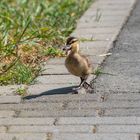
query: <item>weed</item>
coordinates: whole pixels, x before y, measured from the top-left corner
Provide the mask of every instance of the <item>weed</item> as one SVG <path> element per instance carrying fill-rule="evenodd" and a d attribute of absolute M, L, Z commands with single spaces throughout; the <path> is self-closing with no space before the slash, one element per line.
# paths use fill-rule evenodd
<path fill-rule="evenodd" d="M 103 72 L 101 68 L 97 68 L 93 73 L 94 74 L 97 76 L 101 75 L 102 74 L 111 75 L 112 76 L 116 76 L 116 75 L 111 73 Z"/>
<path fill-rule="evenodd" d="M 25 87 L 21 87 L 17 88 L 16 92 L 15 90 L 16 94 L 17 94 L 21 96 L 23 96 L 27 95 L 27 89 L 29 88 Z"/>
<path fill-rule="evenodd" d="M 95 75 L 98 76 L 101 74 L 102 74 L 102 70 L 99 68 L 97 68 L 94 72 Z"/>

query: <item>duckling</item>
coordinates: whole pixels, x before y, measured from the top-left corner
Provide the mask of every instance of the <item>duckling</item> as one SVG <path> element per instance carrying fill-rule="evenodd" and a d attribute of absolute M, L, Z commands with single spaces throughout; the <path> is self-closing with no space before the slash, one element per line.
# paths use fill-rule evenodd
<path fill-rule="evenodd" d="M 91 85 L 86 82 L 86 81 L 88 77 L 92 72 L 92 68 L 93 69 L 91 64 L 86 56 L 80 54 L 79 49 L 79 40 L 75 37 L 69 37 L 66 42 L 66 46 L 62 49 L 66 51 L 67 56 L 65 61 L 65 65 L 68 71 L 72 74 L 76 76 L 80 77 L 81 81 L 78 87 L 73 89 L 73 90 L 77 90 L 76 91 L 82 88 L 83 87 L 85 87 L 86 89 L 87 86 L 92 88 Z"/>

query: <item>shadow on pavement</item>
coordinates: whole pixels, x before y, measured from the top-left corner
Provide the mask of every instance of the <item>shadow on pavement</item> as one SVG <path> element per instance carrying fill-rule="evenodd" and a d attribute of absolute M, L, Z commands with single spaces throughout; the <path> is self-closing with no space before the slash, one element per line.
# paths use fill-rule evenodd
<path fill-rule="evenodd" d="M 53 95 L 62 94 L 68 94 L 73 93 L 75 92 L 71 89 L 75 87 L 76 86 L 69 86 L 71 87 L 60 88 L 54 89 L 44 92 L 43 92 L 40 94 L 36 95 L 32 95 L 26 96 L 22 99 L 27 100 L 28 100 L 43 96 Z"/>

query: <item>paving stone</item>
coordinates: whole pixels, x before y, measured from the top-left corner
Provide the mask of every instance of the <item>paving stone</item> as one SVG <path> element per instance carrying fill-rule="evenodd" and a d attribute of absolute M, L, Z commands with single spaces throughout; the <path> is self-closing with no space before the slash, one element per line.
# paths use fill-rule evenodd
<path fill-rule="evenodd" d="M 55 134 L 53 138 L 53 140 L 138 140 L 138 137 L 140 137 L 136 134 L 127 134 L 123 133 L 117 134 L 85 134 L 79 133 L 77 134 L 73 133 L 75 134 L 71 133 L 73 134 L 68 134 L 62 133 L 64 134 Z"/>
<path fill-rule="evenodd" d="M 56 65 L 52 64 L 54 65 L 47 65 L 44 67 L 42 68 L 44 69 L 41 73 L 41 74 L 46 75 L 55 74 L 53 75 L 57 74 L 56 75 L 62 74 L 63 76 L 65 73 L 65 75 L 69 74 L 69 73 L 64 64 L 62 65 Z"/>
<path fill-rule="evenodd" d="M 17 95 L 15 96 L 0 96 L 0 104 L 8 103 L 7 104 L 13 103 L 17 104 L 15 103 L 20 103 L 21 101 L 21 97 Z"/>
<path fill-rule="evenodd" d="M 89 94 L 91 95 L 87 94 L 67 94 L 66 96 L 66 92 L 65 94 L 56 94 L 49 96 L 45 95 L 45 94 L 40 96 L 36 95 L 37 96 L 31 96 L 33 95 L 29 96 L 31 95 L 25 97 L 24 99 L 24 103 L 28 102 L 32 103 L 30 102 L 45 102 L 50 103 L 50 102 L 54 103 L 52 102 L 56 103 L 59 102 L 63 102 L 78 101 L 83 101 L 88 100 L 95 101 L 99 100 L 102 95 L 98 94 Z"/>
<path fill-rule="evenodd" d="M 0 125 L 11 125 L 9 126 L 14 125 L 53 125 L 53 124 L 55 120 L 54 118 L 0 118 Z"/>
<path fill-rule="evenodd" d="M 104 114 L 102 115 L 107 116 L 118 117 L 121 116 L 119 117 L 123 116 L 122 117 L 126 116 L 130 116 L 128 117 L 133 116 L 140 116 L 140 109 L 138 108 L 118 108 L 114 109 L 106 109 L 104 110 Z"/>
<path fill-rule="evenodd" d="M 18 104 L 4 104 L 0 105 L 0 109 L 3 110 L 3 109 L 6 110 L 14 110 L 18 111 L 25 110 L 46 110 L 59 109 L 57 110 L 62 109 L 63 103 L 62 102 L 58 103 L 48 103 L 44 102 L 44 103 L 39 102 L 41 103 L 36 102 L 32 103 L 29 102 L 24 104 L 23 103 L 21 104 L 16 105 Z"/>
<path fill-rule="evenodd" d="M 25 133 L 21 134 L 17 133 L 12 134 L 8 133 L 1 133 L 0 136 L 0 140 L 46 140 L 46 134 L 45 133 L 43 134 L 44 133 L 38 134 L 35 133 L 31 134 Z"/>
<path fill-rule="evenodd" d="M 119 10 L 124 10 L 132 7 L 131 6 L 130 4 L 124 4 L 126 3 L 122 4 L 123 3 L 119 4 L 121 3 L 117 4 L 118 3 L 114 4 L 110 5 L 112 4 L 102 4 L 100 2 L 98 6 L 102 9 L 112 9 L 116 10 L 114 9 Z"/>
<path fill-rule="evenodd" d="M 109 3 L 110 5 L 110 3 L 121 4 L 131 4 L 129 5 L 133 4 L 134 1 L 122 0 L 124 1 L 120 0 L 115 1 L 117 0 L 104 0 L 106 1 L 102 0 L 98 2 L 101 4 L 105 4 Z M 93 3 L 93 5 L 94 5 L 94 4 Z"/>
<path fill-rule="evenodd" d="M 68 75 L 48 75 L 46 76 L 41 76 L 37 77 L 37 79 L 35 80 L 37 80 L 39 84 L 49 84 L 47 85 L 52 84 L 61 84 L 59 83 L 63 84 L 61 83 L 66 84 L 75 84 L 73 83 L 77 84 L 76 83 L 78 84 L 80 81 L 79 77 Z"/>
<path fill-rule="evenodd" d="M 73 34 L 75 33 L 75 35 L 78 34 L 86 34 L 84 35 L 89 34 L 99 34 L 106 33 L 104 34 L 109 33 L 110 34 L 118 32 L 118 28 L 114 27 L 110 28 L 112 27 L 104 28 L 99 28 L 101 27 L 97 28 L 92 28 L 88 27 L 90 28 L 82 28 L 75 30 L 75 32 Z"/>
<path fill-rule="evenodd" d="M 88 101 L 87 102 L 85 101 L 83 102 L 69 102 L 68 104 L 68 108 L 79 108 L 83 109 L 84 107 L 84 109 L 89 108 L 138 108 L 139 106 L 140 101 L 114 101 L 100 102 L 96 102 L 90 101 L 92 102 Z"/>
<path fill-rule="evenodd" d="M 139 101 L 140 99 L 140 94 L 138 93 L 131 93 L 129 94 L 125 93 L 121 93 L 119 94 L 112 94 L 106 95 L 106 94 L 104 95 L 108 97 L 105 98 L 108 100 L 118 100 L 121 101 L 119 100 L 133 101 Z"/>
<path fill-rule="evenodd" d="M 110 42 L 108 41 L 84 41 L 86 42 L 80 43 L 81 52 L 83 48 L 84 49 L 91 49 L 89 48 L 99 47 L 101 50 L 103 46 L 103 48 L 106 47 L 107 48 L 109 44 L 110 46 Z"/>
<path fill-rule="evenodd" d="M 60 117 L 57 123 L 59 125 L 102 125 L 100 124 L 105 125 L 115 125 L 113 124 L 122 125 L 136 125 L 140 124 L 140 119 L 139 117 L 135 117 L 135 116 L 133 117 Z"/>
<path fill-rule="evenodd" d="M 123 17 L 127 16 L 129 11 L 127 10 L 128 11 L 124 10 L 115 11 L 113 10 L 103 10 L 105 11 L 102 10 L 101 12 L 103 16 L 125 16 Z M 85 16 L 96 15 L 97 14 L 97 10 L 91 10 L 93 9 L 89 10 L 84 14 Z"/>
<path fill-rule="evenodd" d="M 103 28 L 105 26 L 106 28 L 110 28 L 108 27 L 113 28 L 111 27 L 112 25 L 119 26 L 117 25 L 121 26 L 121 24 L 125 21 L 126 17 L 122 16 L 115 16 L 117 17 L 111 16 L 105 16 L 105 15 L 103 16 L 99 11 L 100 15 L 100 17 L 101 18 L 97 19 L 97 16 L 87 16 L 85 17 L 80 19 L 77 25 L 77 27 L 78 29 L 83 27 L 84 28 L 91 28 L 92 26 L 93 30 L 95 28 L 100 28 L 98 27 Z"/>
<path fill-rule="evenodd" d="M 100 41 L 108 41 L 113 40 L 113 34 L 92 34 L 80 35 L 80 33 L 77 37 L 82 40 L 83 39 L 87 40 L 87 41 L 83 41 L 83 43 L 87 42 L 89 39 L 90 42 L 91 39 L 96 40 L 93 42 Z"/>
<path fill-rule="evenodd" d="M 43 97 L 48 95 L 52 95 L 50 96 L 59 94 L 61 95 L 62 94 L 66 95 L 64 94 L 71 94 L 72 92 L 72 87 L 77 86 L 77 84 L 73 83 L 67 83 L 63 84 L 65 83 L 61 83 L 59 84 L 38 84 L 30 86 L 27 91 L 28 91 L 27 99 L 38 98 L 43 96 Z M 36 95 L 37 96 L 32 96 L 32 95 Z M 56 77 L 58 76 L 56 75 L 55 75 Z"/>
<path fill-rule="evenodd" d="M 79 117 L 94 116 L 98 116 L 98 112 L 101 110 L 91 109 L 93 110 L 89 109 L 81 109 L 83 110 L 79 109 L 71 109 L 73 110 L 69 109 L 64 109 L 66 110 L 55 110 L 51 111 L 53 110 L 38 111 L 22 111 L 19 113 L 19 117 L 68 117 L 72 116 Z"/>
<path fill-rule="evenodd" d="M 63 132 L 68 133 L 73 133 L 71 132 L 75 133 L 79 132 L 80 133 L 92 133 L 92 132 L 94 128 L 94 126 L 90 125 L 92 126 L 88 125 L 68 125 L 64 126 L 10 126 L 8 130 L 8 132 L 13 133 L 13 132 L 16 133 L 33 133 L 31 132 L 37 133 L 41 133 L 45 132 L 45 133 L 49 132 L 56 133 L 63 133 L 61 132 L 65 133 Z"/>
<path fill-rule="evenodd" d="M 88 28 L 104 28 L 107 27 L 105 28 L 114 27 L 120 27 L 123 23 L 123 21 L 115 22 L 117 21 L 105 21 L 99 22 L 101 21 L 97 22 L 95 20 L 95 19 L 88 21 L 87 19 L 84 23 L 78 24 L 77 29 L 80 29 L 78 30 L 85 28 L 86 29 L 88 25 Z M 111 32 L 111 34 L 113 33 L 115 32 Z M 95 33 L 98 34 L 98 32 Z M 94 30 L 93 33 L 94 35 Z M 91 33 L 90 31 L 89 33 Z M 109 33 L 110 35 L 110 32 Z"/>
<path fill-rule="evenodd" d="M 93 55 L 98 56 L 99 56 L 103 54 L 107 53 L 106 48 L 107 47 L 101 47 L 103 48 L 99 47 L 86 47 L 88 48 L 84 48 L 80 51 L 81 53 L 81 54 L 93 56 L 91 55 L 95 56 Z"/>
<path fill-rule="evenodd" d="M 7 130 L 7 128 L 3 126 L 0 126 L 0 133 L 5 133 Z"/>
<path fill-rule="evenodd" d="M 25 96 L 24 101 L 24 103 L 29 102 L 29 103 L 34 102 L 47 102 L 47 103 L 51 102 L 55 102 L 55 103 L 59 102 L 63 102 L 78 101 L 96 101 L 101 102 L 101 99 L 104 98 L 104 101 L 139 101 L 140 99 L 140 94 L 138 93 L 129 93 L 131 94 L 123 93 L 119 93 L 115 94 L 115 93 L 110 94 L 106 93 L 102 92 L 104 93 L 92 94 L 67 94 L 67 96 L 65 92 L 65 94 L 54 94 L 53 96 L 53 94 L 49 96 L 46 95 L 48 94 L 37 95 L 39 94 L 32 94 L 37 96 L 28 95 L 30 96 Z"/>
<path fill-rule="evenodd" d="M 70 116 L 77 117 L 91 117 L 106 116 L 106 117 L 109 116 L 116 117 L 123 116 L 121 117 L 130 116 L 140 116 L 140 109 L 132 108 L 134 109 L 129 109 L 125 108 L 121 109 L 108 109 L 96 108 L 91 109 L 87 108 L 88 109 L 78 109 L 80 110 L 76 109 L 62 110 L 55 110 L 55 109 L 52 111 L 48 110 L 42 111 L 35 110 L 37 111 L 31 111 L 27 110 L 29 111 L 24 110 L 19 113 L 19 116 L 22 117 L 72 117 Z"/>
<path fill-rule="evenodd" d="M 77 24 L 77 29 L 80 25 L 81 24 L 87 24 L 87 26 L 91 24 L 92 25 L 94 26 L 95 24 L 95 26 L 99 24 L 100 25 L 104 23 L 108 24 L 107 23 L 110 25 L 109 21 L 110 22 L 113 23 L 117 22 L 115 23 L 120 23 L 126 19 L 127 17 L 122 16 L 124 15 L 115 15 L 117 16 L 109 15 L 101 15 L 103 14 L 99 11 L 100 18 L 98 19 L 97 20 L 97 15 L 87 15 L 80 19 Z"/>
<path fill-rule="evenodd" d="M 0 118 L 5 118 L 6 117 L 7 118 L 12 117 L 16 115 L 15 112 L 16 111 L 12 111 L 0 110 Z"/>
<path fill-rule="evenodd" d="M 97 133 L 132 133 L 130 134 L 135 133 L 139 133 L 140 129 L 140 125 L 99 125 L 97 128 Z"/>

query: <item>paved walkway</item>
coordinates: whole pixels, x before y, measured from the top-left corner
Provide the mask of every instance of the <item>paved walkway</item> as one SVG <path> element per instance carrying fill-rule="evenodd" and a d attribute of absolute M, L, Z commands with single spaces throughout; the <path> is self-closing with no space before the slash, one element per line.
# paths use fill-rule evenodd
<path fill-rule="evenodd" d="M 138 60 L 139 45 L 135 43 L 140 40 L 139 30 L 135 29 L 139 26 L 139 17 L 138 19 L 140 3 L 139 1 L 133 15 L 121 34 L 116 46 L 115 49 L 111 50 L 112 55 L 107 60 L 104 64 L 104 71 L 107 72 L 113 73 L 118 76 L 102 75 L 96 79 L 94 94 L 86 94 L 84 90 L 77 95 L 71 94 L 71 87 L 79 83 L 79 79 L 69 74 L 64 66 L 64 58 L 58 58 L 49 60 L 45 67 L 46 70 L 42 72 L 42 75 L 37 78 L 38 83 L 29 87 L 27 91 L 29 93 L 24 99 L 14 94 L 18 86 L 13 86 L 1 87 L 0 98 L 0 140 L 139 140 L 140 124 L 140 111 L 139 107 L 140 93 L 139 95 L 140 90 L 138 85 L 139 79 L 136 75 L 139 75 L 139 63 L 134 60 Z M 135 4 L 135 0 L 97 0 L 89 9 L 80 20 L 75 31 L 72 34 L 84 40 L 81 44 L 81 51 L 89 56 L 95 67 L 98 67 L 104 60 L 108 51 L 113 45 L 122 27 L 128 18 L 129 15 Z M 133 44 L 134 44 L 135 50 L 131 49 Z M 128 29 L 133 28 L 127 33 Z M 93 78 L 92 75 L 89 80 Z"/>

